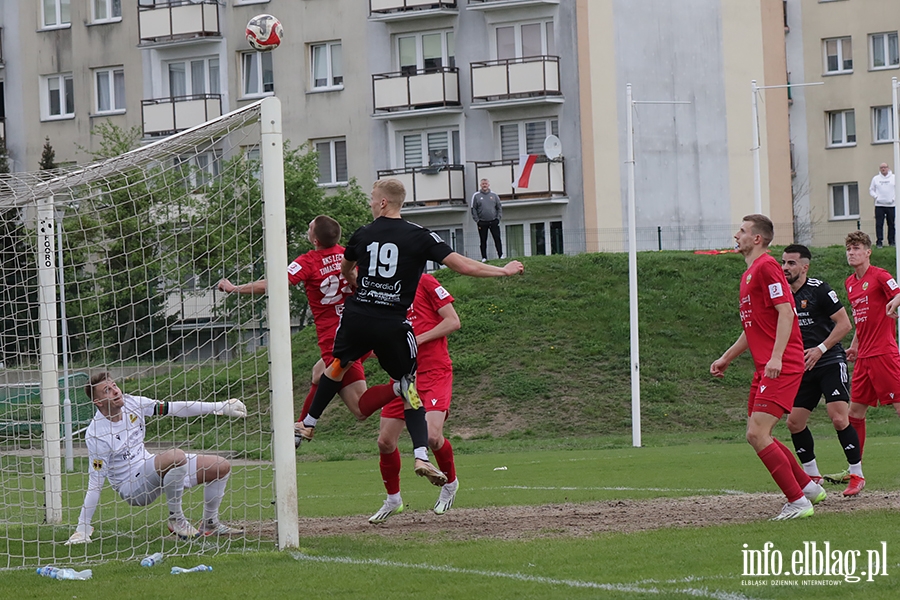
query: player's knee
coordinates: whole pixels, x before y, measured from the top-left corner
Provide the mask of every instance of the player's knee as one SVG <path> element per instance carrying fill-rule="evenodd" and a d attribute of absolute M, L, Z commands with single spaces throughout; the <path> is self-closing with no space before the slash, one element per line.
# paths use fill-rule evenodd
<path fill-rule="evenodd" d="M 787 420 L 786 425 L 788 430 L 791 434 L 795 434 L 803 431 L 806 427 L 806 423 L 799 419 L 795 419 L 792 414 Z"/>
<path fill-rule="evenodd" d="M 429 432 L 428 439 L 428 444 L 430 449 L 434 452 L 440 450 L 444 443 L 444 437 L 442 433 L 436 432 Z"/>
<path fill-rule="evenodd" d="M 380 454 L 388 454 L 392 453 L 396 450 L 397 446 L 396 441 L 386 437 L 379 436 L 377 443 Z"/>

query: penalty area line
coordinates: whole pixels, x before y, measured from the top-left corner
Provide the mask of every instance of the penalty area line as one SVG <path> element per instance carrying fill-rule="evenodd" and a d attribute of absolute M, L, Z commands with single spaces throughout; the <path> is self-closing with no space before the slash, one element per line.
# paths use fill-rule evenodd
<path fill-rule="evenodd" d="M 691 488 L 675 488 L 641 487 L 615 486 L 601 487 L 603 486 L 591 487 L 561 486 L 514 486 L 485 487 L 480 489 L 508 489 L 525 490 L 548 491 L 621 491 L 644 492 L 685 493 L 735 495 L 747 495 L 753 493 L 739 490 L 723 489 Z"/>
<path fill-rule="evenodd" d="M 350 557 L 316 556 L 294 551 L 289 554 L 297 561 L 399 568 L 404 570 L 415 569 L 437 572 L 470 575 L 552 585 L 601 590 L 621 593 L 650 594 L 677 593 L 698 598 L 709 598 L 715 600 L 756 600 L 744 594 L 699 588 L 663 589 L 632 584 L 609 584 L 586 581 L 553 578 L 516 573 L 470 569 L 422 563 L 404 563 L 379 559 L 358 559 Z"/>

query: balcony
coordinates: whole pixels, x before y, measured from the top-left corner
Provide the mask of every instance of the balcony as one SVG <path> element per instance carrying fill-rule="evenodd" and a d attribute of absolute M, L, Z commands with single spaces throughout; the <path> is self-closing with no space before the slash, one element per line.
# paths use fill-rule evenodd
<path fill-rule="evenodd" d="M 507 106 L 519 106 L 525 104 L 560 103 L 565 101 L 561 93 L 559 71 L 559 56 L 536 56 L 533 57 L 472 62 L 470 70 L 473 108 L 497 108 Z"/>
<path fill-rule="evenodd" d="M 370 20 L 377 21 L 390 21 L 407 20 L 437 16 L 458 16 L 458 0 L 369 0 L 370 10 Z"/>
<path fill-rule="evenodd" d="M 560 159 L 551 160 L 544 156 L 540 156 L 533 167 L 530 177 L 528 188 L 513 188 L 512 183 L 515 179 L 519 160 L 475 161 L 476 175 L 475 180 L 489 179 L 491 183 L 491 190 L 499 196 L 502 201 L 537 199 L 544 200 L 555 197 L 565 197 L 565 176 L 564 161 Z"/>
<path fill-rule="evenodd" d="M 172 0 L 168 2 L 158 1 L 152 5 L 138 5 L 139 45 L 182 43 L 200 41 L 212 37 L 221 37 L 218 6 L 217 0 Z"/>
<path fill-rule="evenodd" d="M 143 131 L 145 137 L 154 137 L 170 135 L 190 128 L 203 123 L 211 119 L 221 116 L 222 112 L 221 94 L 198 94 L 193 95 L 154 99 L 142 100 L 142 109 Z"/>
<path fill-rule="evenodd" d="M 375 118 L 399 118 L 409 116 L 417 116 L 427 113 L 457 112 L 461 110 L 459 95 L 458 68 L 454 67 L 427 68 L 373 75 L 373 89 Z"/>
<path fill-rule="evenodd" d="M 378 170 L 377 175 L 378 179 L 394 178 L 400 180 L 406 188 L 407 194 L 404 207 L 416 206 L 429 207 L 455 205 L 464 207 L 467 205 L 464 187 L 464 165 L 435 165 L 437 166 L 418 167 L 388 170 Z"/>
<path fill-rule="evenodd" d="M 543 5 L 558 5 L 560 0 L 467 0 L 467 10 L 488 11 L 528 6 Z"/>

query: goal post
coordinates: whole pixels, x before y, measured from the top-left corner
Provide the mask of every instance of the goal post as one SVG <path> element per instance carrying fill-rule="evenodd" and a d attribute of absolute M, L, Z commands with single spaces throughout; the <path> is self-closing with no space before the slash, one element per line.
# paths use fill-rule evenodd
<path fill-rule="evenodd" d="M 297 547 L 299 541 L 295 454 L 293 443 L 293 399 L 281 104 L 272 96 L 177 134 L 74 169 L 0 175 L 0 284 L 0 569 L 47 564 L 47 560 L 81 563 L 129 559 L 159 550 L 173 555 Z M 92 373 L 110 371 L 124 393 L 164 401 L 207 402 L 241 398 L 250 413 L 246 420 L 210 415 L 189 418 L 148 416 L 145 442 L 152 453 L 175 447 L 194 454 L 211 454 L 230 461 L 231 469 L 220 511 L 222 522 L 243 527 L 246 534 L 214 542 L 177 542 L 165 528 L 165 497 L 147 506 L 130 506 L 106 484 L 92 522 L 95 531 L 89 544 L 64 545 L 75 529 L 88 485 L 89 464 L 83 435 L 95 411 L 82 385 Z M 270 281 L 265 299 L 237 299 L 217 290 L 220 278 L 263 278 Z M 196 525 L 206 501 L 201 483 L 186 491 L 183 502 L 186 516 Z"/>

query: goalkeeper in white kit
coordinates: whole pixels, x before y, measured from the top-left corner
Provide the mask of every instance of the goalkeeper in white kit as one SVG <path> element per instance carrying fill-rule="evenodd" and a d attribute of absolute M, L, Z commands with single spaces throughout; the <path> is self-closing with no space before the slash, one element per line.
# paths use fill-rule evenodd
<path fill-rule="evenodd" d="M 144 446 L 145 418 L 154 415 L 189 417 L 211 414 L 243 418 L 247 416 L 246 407 L 240 400 L 232 399 L 222 402 L 201 402 L 197 401 L 163 402 L 122 393 L 108 371 L 94 374 L 84 390 L 98 409 L 87 429 L 86 440 L 89 457 L 89 484 L 75 533 L 69 539 L 67 544 L 90 543 L 93 530 L 91 523 L 105 480 L 109 480 L 114 490 L 131 506 L 147 506 L 164 493 L 169 511 L 168 530 L 184 540 L 205 535 L 240 535 L 242 531 L 219 522 L 218 513 L 231 468 L 227 460 L 219 456 L 187 453 L 176 448 L 153 455 Z M 184 489 L 205 483 L 203 519 L 198 530 L 187 520 L 181 507 Z"/>

